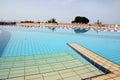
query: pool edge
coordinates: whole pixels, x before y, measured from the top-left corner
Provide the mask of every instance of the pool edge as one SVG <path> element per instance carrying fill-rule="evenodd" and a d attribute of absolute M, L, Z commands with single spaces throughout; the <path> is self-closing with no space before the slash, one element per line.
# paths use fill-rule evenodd
<path fill-rule="evenodd" d="M 98 79 L 103 80 L 113 79 L 114 77 L 114 79 L 119 77 L 120 79 L 120 66 L 102 57 L 89 50 L 84 47 L 79 45 L 80 44 L 74 43 L 67 43 L 68 47 L 69 46 L 81 55 L 88 60 L 88 61 L 97 66 L 100 66 L 101 69 L 101 66 L 103 70 L 104 68 L 106 72 L 107 69 L 107 73 L 104 75 L 97 76 L 89 78 L 86 78 L 86 80 L 100 80 Z M 98 64 L 95 64 L 96 63 Z"/>

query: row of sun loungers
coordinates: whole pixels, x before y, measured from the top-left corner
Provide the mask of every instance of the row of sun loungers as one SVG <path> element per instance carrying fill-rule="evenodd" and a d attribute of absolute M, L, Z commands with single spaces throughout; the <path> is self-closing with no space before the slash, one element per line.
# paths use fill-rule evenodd
<path fill-rule="evenodd" d="M 92 24 L 60 24 L 48 23 L 50 24 L 46 23 L 42 24 L 44 23 L 40 24 L 30 23 L 19 23 L 17 24 L 12 26 L 17 26 L 30 27 L 39 27 L 44 28 L 42 27 L 53 28 L 61 28 L 74 29 L 83 29 L 90 30 L 94 30 L 98 31 L 96 30 L 105 31 L 112 31 L 116 32 L 120 31 L 120 26 L 118 25 L 104 25 L 100 24 L 102 25 Z"/>

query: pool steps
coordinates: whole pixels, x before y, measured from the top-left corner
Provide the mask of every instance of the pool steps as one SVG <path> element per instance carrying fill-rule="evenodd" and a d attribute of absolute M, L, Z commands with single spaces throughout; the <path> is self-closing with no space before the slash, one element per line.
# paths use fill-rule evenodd
<path fill-rule="evenodd" d="M 104 74 L 104 73 L 100 71 L 92 65 L 87 63 L 86 64 L 81 62 L 79 59 L 73 58 L 70 54 L 66 53 L 54 53 L 56 54 L 36 55 L 27 56 L 11 57 L 1 57 L 0 60 L 0 79 L 6 79 L 10 80 L 9 79 L 13 80 L 16 79 L 16 80 L 22 77 L 24 77 L 24 80 L 26 80 L 32 76 L 39 75 L 50 74 L 48 75 L 55 73 L 53 72 L 60 73 L 62 74 L 60 75 L 66 74 L 65 70 L 66 71 L 70 71 L 69 70 L 72 72 L 68 74 L 74 75 L 73 74 L 73 73 L 78 77 L 79 75 L 79 79 L 85 78 L 98 75 Z M 83 74 L 88 73 L 89 73 L 88 75 L 90 76 L 86 76 Z"/>

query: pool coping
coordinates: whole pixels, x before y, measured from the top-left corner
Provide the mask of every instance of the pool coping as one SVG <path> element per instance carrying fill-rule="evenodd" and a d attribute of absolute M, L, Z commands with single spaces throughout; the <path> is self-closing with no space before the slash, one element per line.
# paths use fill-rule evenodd
<path fill-rule="evenodd" d="M 2 30 L 0 30 L 0 35 L 2 32 Z"/>
<path fill-rule="evenodd" d="M 3 30 L 0 29 L 0 44 L 1 42 L 0 49 L 0 54 L 1 52 L 0 57 L 2 56 L 2 53 L 7 45 L 8 45 L 8 43 L 11 37 L 11 33 L 9 31 Z M 2 46 L 1 47 L 1 45 L 2 45 Z"/>
<path fill-rule="evenodd" d="M 94 66 L 95 65 L 102 67 L 102 69 L 105 69 L 101 71 L 105 71 L 104 70 L 106 71 L 107 69 L 107 73 L 104 74 L 106 75 L 93 76 L 95 77 L 88 78 L 84 80 L 111 80 L 109 79 L 114 80 L 120 80 L 120 66 L 102 57 L 89 50 L 82 46 L 76 43 L 68 43 L 69 46 L 81 55 L 85 57 L 91 64 L 92 62 Z"/>

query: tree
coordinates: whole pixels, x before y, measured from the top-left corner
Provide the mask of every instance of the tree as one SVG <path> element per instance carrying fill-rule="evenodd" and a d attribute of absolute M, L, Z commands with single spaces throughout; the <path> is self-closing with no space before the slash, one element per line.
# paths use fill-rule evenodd
<path fill-rule="evenodd" d="M 21 21 L 21 23 L 34 23 L 34 21 Z"/>
<path fill-rule="evenodd" d="M 102 24 L 102 21 L 101 23 L 98 19 L 96 23 L 97 24 Z"/>
<path fill-rule="evenodd" d="M 57 23 L 57 21 L 53 18 L 47 21 L 49 23 Z"/>
<path fill-rule="evenodd" d="M 84 17 L 79 16 L 75 17 L 74 21 L 71 22 L 73 23 L 80 23 L 85 24 L 89 23 L 89 19 L 85 17 Z"/>
<path fill-rule="evenodd" d="M 15 25 L 17 23 L 15 22 L 6 22 L 0 21 L 0 25 Z"/>

